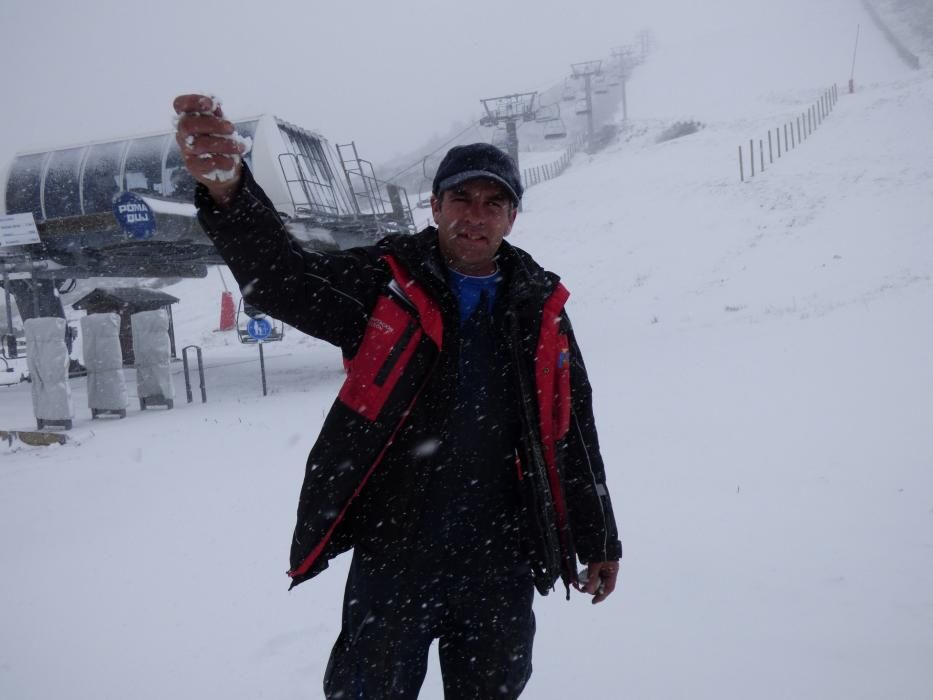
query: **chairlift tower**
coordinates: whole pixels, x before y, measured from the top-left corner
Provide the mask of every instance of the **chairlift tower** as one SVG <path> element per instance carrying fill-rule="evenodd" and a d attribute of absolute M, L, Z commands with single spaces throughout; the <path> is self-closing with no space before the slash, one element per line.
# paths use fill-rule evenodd
<path fill-rule="evenodd" d="M 640 45 L 640 58 L 641 62 L 644 62 L 651 51 L 653 43 L 653 39 L 652 32 L 648 29 L 638 32 L 638 38 Z"/>
<path fill-rule="evenodd" d="M 576 63 L 571 65 L 573 79 L 584 79 L 587 119 L 587 130 L 588 150 L 591 152 L 594 138 L 593 108 L 592 99 L 592 77 L 597 76 L 602 74 L 602 61 L 599 60 Z"/>
<path fill-rule="evenodd" d="M 518 168 L 518 146 L 517 125 L 519 121 L 526 122 L 532 122 L 536 120 L 536 104 L 537 92 L 515 94 L 491 98 L 486 98 L 481 100 L 486 113 L 480 120 L 480 126 L 494 126 L 504 125 L 506 131 L 506 141 L 507 151 Z"/>
<path fill-rule="evenodd" d="M 616 47 L 612 51 L 612 55 L 618 66 L 618 74 L 621 85 L 621 97 L 623 112 L 623 123 L 627 123 L 628 119 L 627 104 L 627 82 L 633 62 L 632 58 L 633 50 L 629 47 Z"/>

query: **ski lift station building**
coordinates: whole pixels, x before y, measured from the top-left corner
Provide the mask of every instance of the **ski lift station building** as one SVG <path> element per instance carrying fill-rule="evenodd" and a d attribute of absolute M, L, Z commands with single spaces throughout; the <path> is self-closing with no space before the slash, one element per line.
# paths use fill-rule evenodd
<path fill-rule="evenodd" d="M 195 183 L 184 167 L 174 132 L 169 131 L 16 155 L 0 188 L 2 211 L 7 214 L 32 213 L 39 235 L 39 243 L 0 247 L 0 266 L 8 278 L 61 279 L 107 276 L 135 277 L 204 276 L 207 265 L 223 263 L 197 223 L 193 197 Z M 405 190 L 377 179 L 372 164 L 361 158 L 354 143 L 333 146 L 322 136 L 268 114 L 235 122 L 238 132 L 253 141 L 245 160 L 294 237 L 305 249 L 333 250 L 371 243 L 390 232 L 414 232 L 414 222 Z M 134 234 L 119 223 L 114 212 L 115 198 L 129 196 L 129 192 L 149 210 L 155 226 L 143 235 Z"/>

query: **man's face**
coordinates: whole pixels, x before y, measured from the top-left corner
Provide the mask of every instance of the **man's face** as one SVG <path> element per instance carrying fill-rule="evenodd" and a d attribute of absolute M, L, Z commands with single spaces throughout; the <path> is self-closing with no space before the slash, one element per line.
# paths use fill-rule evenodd
<path fill-rule="evenodd" d="M 438 229 L 438 238 L 441 251 L 446 263 L 453 269 L 464 274 L 477 275 L 492 274 L 496 268 L 494 259 L 503 239 L 509 234 L 518 211 L 504 187 L 490 179 L 472 179 L 441 193 L 440 198 L 432 196 L 431 203 L 433 215 Z"/>

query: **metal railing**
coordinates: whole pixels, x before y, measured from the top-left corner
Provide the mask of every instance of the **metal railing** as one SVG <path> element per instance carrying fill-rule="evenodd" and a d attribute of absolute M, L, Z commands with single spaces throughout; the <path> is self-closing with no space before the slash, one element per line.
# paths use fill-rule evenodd
<path fill-rule="evenodd" d="M 293 153 L 281 153 L 278 158 L 296 217 L 308 217 L 332 220 L 339 218 L 340 213 L 333 186 L 307 175 L 307 169 L 303 163 L 304 157 Z M 294 163 L 292 169 L 295 176 L 289 177 L 289 169 L 285 165 L 290 162 Z M 328 193 L 330 202 L 324 200 Z M 296 187 L 300 196 L 296 198 Z"/>
<path fill-rule="evenodd" d="M 183 368 L 185 381 L 186 391 L 187 403 L 193 403 L 193 397 L 191 383 L 189 375 L 189 362 L 187 352 L 191 348 L 196 351 L 196 356 L 200 383 L 201 399 L 202 403 L 206 403 L 206 384 L 204 370 L 202 350 L 199 346 L 193 345 L 189 345 L 182 349 Z"/>
<path fill-rule="evenodd" d="M 404 188 L 381 181 L 376 177 L 372 163 L 360 157 L 354 141 L 347 144 L 337 144 L 336 147 L 357 214 L 361 221 L 369 221 L 377 230 L 386 232 L 415 231 L 415 225 L 407 192 Z"/>

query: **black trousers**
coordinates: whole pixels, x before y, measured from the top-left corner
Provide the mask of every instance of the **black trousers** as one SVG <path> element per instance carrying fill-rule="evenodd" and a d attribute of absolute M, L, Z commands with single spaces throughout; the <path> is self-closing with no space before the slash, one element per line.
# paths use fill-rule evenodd
<path fill-rule="evenodd" d="M 417 698 L 426 673 L 429 646 L 436 638 L 446 700 L 517 699 L 531 675 L 531 660 L 535 623 L 532 607 L 534 587 L 530 576 L 484 577 L 474 575 L 422 574 L 392 570 L 367 556 L 355 551 L 344 597 L 342 628 L 331 654 L 324 680 L 325 697 L 334 700 L 400 700 Z"/>

